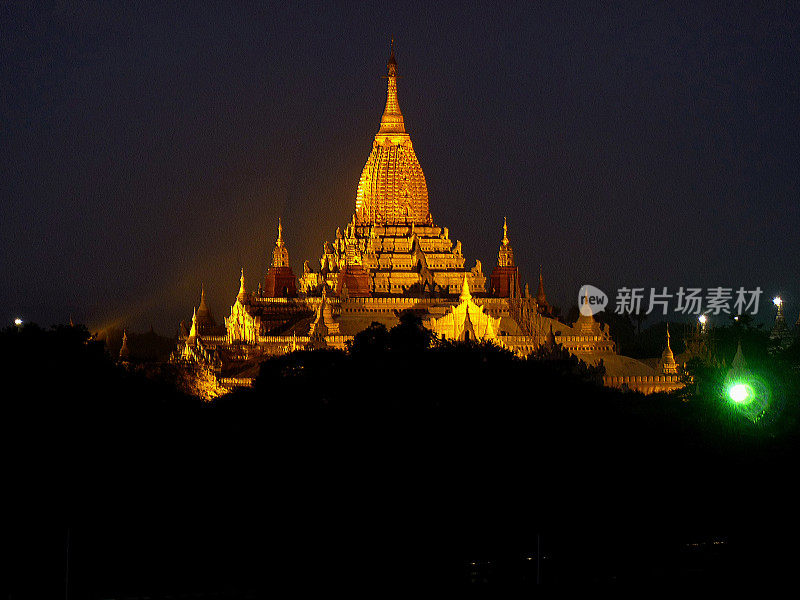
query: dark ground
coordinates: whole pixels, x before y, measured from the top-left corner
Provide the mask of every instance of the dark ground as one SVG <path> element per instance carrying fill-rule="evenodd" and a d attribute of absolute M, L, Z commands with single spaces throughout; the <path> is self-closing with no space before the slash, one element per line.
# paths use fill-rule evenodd
<path fill-rule="evenodd" d="M 297 590 L 518 588 L 535 585 L 538 563 L 542 583 L 637 582 L 655 585 L 678 581 L 771 583 L 792 577 L 797 558 L 797 400 L 789 383 L 781 383 L 787 394 L 769 425 L 750 423 L 713 398 L 645 397 L 595 386 L 595 374 L 566 359 L 520 361 L 482 346 L 454 346 L 438 351 L 384 350 L 369 344 L 351 356 L 327 351 L 289 355 L 266 365 L 255 388 L 208 404 L 178 395 L 167 383 L 147 380 L 113 366 L 100 347 L 85 344 L 73 330 L 31 331 L 2 333 L 3 380 L 9 382 L 3 400 L 5 536 L 11 598 L 63 597 L 68 554 L 70 598 L 140 598 L 196 593 L 204 597 L 260 597 L 288 585 Z"/>

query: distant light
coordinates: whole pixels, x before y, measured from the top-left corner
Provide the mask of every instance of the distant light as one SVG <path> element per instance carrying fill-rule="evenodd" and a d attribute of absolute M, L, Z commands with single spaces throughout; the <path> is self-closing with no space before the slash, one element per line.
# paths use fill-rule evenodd
<path fill-rule="evenodd" d="M 731 386 L 728 391 L 729 396 L 732 401 L 738 404 L 744 403 L 750 400 L 752 395 L 752 389 L 746 384 L 742 383 L 738 383 Z"/>
<path fill-rule="evenodd" d="M 14 320 L 14 324 L 19 327 L 20 326 L 23 324 L 23 320 L 19 318 L 17 318 Z"/>
<path fill-rule="evenodd" d="M 778 307 L 780 307 L 782 304 L 782 299 L 778 296 L 773 299 L 773 303 Z"/>
<path fill-rule="evenodd" d="M 707 317 L 705 314 L 701 314 L 698 319 L 701 324 L 705 325 L 707 321 Z"/>
<path fill-rule="evenodd" d="M 739 316 L 734 316 L 734 320 L 737 321 L 739 320 Z"/>

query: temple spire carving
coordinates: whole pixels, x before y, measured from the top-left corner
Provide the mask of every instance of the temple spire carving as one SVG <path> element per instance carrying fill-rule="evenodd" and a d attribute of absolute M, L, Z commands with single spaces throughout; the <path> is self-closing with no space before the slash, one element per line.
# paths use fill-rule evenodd
<path fill-rule="evenodd" d="M 288 250 L 285 245 L 282 238 L 282 225 L 281 220 L 279 217 L 278 230 L 278 234 L 274 250 L 273 249 L 272 267 L 289 267 L 289 257 Z"/>
<path fill-rule="evenodd" d="M 237 299 L 240 303 L 244 303 L 247 297 L 247 292 L 246 292 L 244 272 L 243 267 L 241 270 L 240 283 L 240 287 L 239 291 L 237 295 Z"/>
<path fill-rule="evenodd" d="M 661 365 L 662 374 L 676 374 L 678 366 L 674 358 L 674 354 L 670 345 L 670 340 L 669 325 L 667 322 L 666 331 L 666 346 L 662 354 Z"/>
<path fill-rule="evenodd" d="M 513 249 L 508 238 L 508 226 L 506 217 L 504 217 L 503 232 L 503 237 L 498 254 L 498 260 L 497 265 L 501 267 L 513 267 L 515 266 Z"/>
<path fill-rule="evenodd" d="M 547 315 L 551 314 L 551 307 L 547 300 L 544 288 L 543 279 L 542 268 L 540 264 L 539 271 L 539 282 L 536 296 L 536 300 L 539 312 Z"/>
<path fill-rule="evenodd" d="M 197 309 L 195 306 L 193 314 L 191 329 L 189 335 L 189 340 L 193 340 L 197 337 L 198 331 L 198 322 Z"/>
<path fill-rule="evenodd" d="M 460 296 L 460 302 L 467 302 L 472 299 L 472 297 L 469 286 L 467 275 L 465 273 L 462 289 Z"/>
<path fill-rule="evenodd" d="M 379 224 L 396 225 L 431 224 L 426 181 L 412 146 L 411 140 L 405 128 L 397 97 L 397 65 L 392 44 L 387 65 L 387 98 L 379 129 L 374 139 L 372 151 L 362 172 L 356 195 L 356 225 Z"/>
<path fill-rule="evenodd" d="M 397 94 L 397 64 L 395 59 L 392 39 L 390 50 L 390 56 L 387 65 L 388 73 L 386 77 L 388 81 L 387 86 L 387 98 L 384 112 L 381 119 L 380 134 L 404 134 L 405 132 L 403 116 L 400 110 Z"/>

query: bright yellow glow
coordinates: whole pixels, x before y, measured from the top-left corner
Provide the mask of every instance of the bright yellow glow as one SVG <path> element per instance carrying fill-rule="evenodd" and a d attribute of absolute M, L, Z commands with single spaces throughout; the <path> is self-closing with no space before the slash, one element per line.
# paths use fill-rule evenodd
<path fill-rule="evenodd" d="M 412 223 L 419 224 L 429 223 L 429 206 L 427 184 L 419 162 L 414 152 L 410 137 L 405 130 L 403 118 L 397 99 L 396 64 L 393 58 L 389 61 L 387 100 L 379 131 L 375 138 L 372 151 L 362 172 L 356 195 L 356 218 L 360 224 L 381 224 L 400 225 Z"/>

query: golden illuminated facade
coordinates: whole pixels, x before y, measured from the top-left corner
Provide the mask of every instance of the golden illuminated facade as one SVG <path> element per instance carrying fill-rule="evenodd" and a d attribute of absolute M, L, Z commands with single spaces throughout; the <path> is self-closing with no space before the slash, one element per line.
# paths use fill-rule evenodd
<path fill-rule="evenodd" d="M 439 318 L 431 318 L 426 326 L 434 332 L 439 338 L 460 341 L 491 341 L 500 345 L 504 345 L 498 334 L 501 330 L 500 322 L 501 318 L 488 315 L 485 311 L 485 307 L 476 304 L 472 296 L 465 276 L 459 304 L 451 308 L 449 313 Z"/>
<path fill-rule="evenodd" d="M 392 51 L 388 64 L 388 82 L 387 99 L 379 130 L 374 139 L 372 151 L 362 172 L 356 194 L 356 224 L 370 226 L 379 225 L 400 226 L 413 224 L 418 225 L 431 225 L 427 186 L 422 169 L 414 151 L 410 137 L 405 128 L 397 97 L 397 65 Z"/>
<path fill-rule="evenodd" d="M 306 260 L 299 280 L 292 271 L 280 221 L 264 287 L 248 290 L 242 269 L 238 293 L 223 326 L 217 326 L 207 307 L 204 289 L 190 326 L 182 324 L 174 359 L 199 363 L 224 386 L 250 385 L 264 359 L 299 349 L 326 347 L 344 349 L 356 334 L 376 322 L 391 327 L 398 323 L 398 314 L 412 309 L 440 339 L 490 341 L 525 357 L 547 341 L 560 344 L 589 364 L 604 360 L 608 385 L 628 386 L 633 380 L 610 381 L 608 377 L 625 376 L 635 371 L 655 377 L 655 369 L 632 359 L 618 356 L 608 328 L 583 315 L 572 327 L 556 320 L 545 297 L 541 272 L 536 297 L 520 285 L 519 274 L 505 219 L 498 257 L 489 279 L 484 275 L 480 261 L 467 268 L 461 242 L 451 240 L 449 228 L 436 226 L 431 215 L 425 177 L 406 129 L 397 96 L 397 63 L 392 50 L 388 63 L 386 104 L 372 148 L 357 185 L 354 214 L 344 229 L 337 228 L 333 240 L 324 242 L 318 269 Z M 646 391 L 659 389 L 657 384 Z"/>
<path fill-rule="evenodd" d="M 472 291 L 484 292 L 486 280 L 479 260 L 471 270 L 466 268 L 461 242 L 450 240 L 449 230 L 435 225 L 429 209 L 428 192 L 424 174 L 414 151 L 410 136 L 406 131 L 397 96 L 397 64 L 392 51 L 388 63 L 388 84 L 386 105 L 371 151 L 358 183 L 353 219 L 343 230 L 337 229 L 334 241 L 324 243 L 319 272 L 315 272 L 307 263 L 299 286 L 304 293 L 317 293 L 324 284 L 340 294 L 345 287 L 348 295 L 357 297 L 420 294 L 459 294 L 466 272 Z"/>

